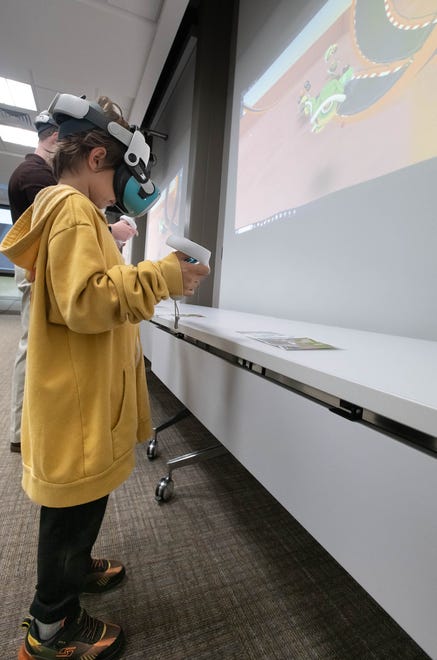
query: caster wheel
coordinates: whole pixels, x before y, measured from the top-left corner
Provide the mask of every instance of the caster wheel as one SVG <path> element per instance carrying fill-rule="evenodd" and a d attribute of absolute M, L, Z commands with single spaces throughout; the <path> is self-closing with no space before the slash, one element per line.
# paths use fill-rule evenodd
<path fill-rule="evenodd" d="M 157 451 L 156 442 L 152 440 L 152 441 L 149 442 L 147 449 L 147 457 L 149 460 L 153 460 L 157 455 Z"/>
<path fill-rule="evenodd" d="M 167 502 L 172 496 L 174 488 L 174 483 L 171 477 L 167 476 L 160 479 L 155 491 L 155 500 L 158 502 Z"/>

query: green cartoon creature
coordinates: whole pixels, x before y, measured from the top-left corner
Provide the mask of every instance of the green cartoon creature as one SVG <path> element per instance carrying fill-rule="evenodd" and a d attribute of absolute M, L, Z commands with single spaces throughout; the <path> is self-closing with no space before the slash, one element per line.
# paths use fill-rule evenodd
<path fill-rule="evenodd" d="M 343 71 L 339 77 L 336 73 L 339 61 L 333 59 L 337 49 L 337 45 L 333 44 L 327 50 L 324 57 L 324 62 L 329 65 L 327 71 L 330 78 L 325 84 L 318 95 L 314 97 L 309 94 L 312 85 L 307 81 L 304 86 L 304 91 L 299 100 L 299 104 L 303 113 L 309 118 L 312 132 L 320 132 L 337 114 L 337 110 L 339 106 L 346 98 L 345 90 L 346 84 L 350 81 L 353 76 L 353 69 L 349 66 L 344 67 Z"/>

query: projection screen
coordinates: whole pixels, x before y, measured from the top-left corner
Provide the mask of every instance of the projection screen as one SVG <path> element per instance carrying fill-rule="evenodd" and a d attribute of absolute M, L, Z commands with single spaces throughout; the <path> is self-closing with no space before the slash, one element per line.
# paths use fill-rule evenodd
<path fill-rule="evenodd" d="M 284 317 L 437 340 L 437 317 L 434 289 L 437 273 L 437 222 L 433 191 L 437 172 L 437 0 L 321 0 L 288 2 L 240 0 L 240 5 L 224 211 L 223 250 L 218 306 Z"/>

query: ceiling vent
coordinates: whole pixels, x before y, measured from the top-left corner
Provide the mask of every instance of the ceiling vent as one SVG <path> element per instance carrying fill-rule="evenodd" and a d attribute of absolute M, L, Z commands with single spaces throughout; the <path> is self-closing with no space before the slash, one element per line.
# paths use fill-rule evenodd
<path fill-rule="evenodd" d="M 7 107 L 0 105 L 0 123 L 29 130 L 35 130 L 32 118 L 27 112 L 13 110 Z"/>

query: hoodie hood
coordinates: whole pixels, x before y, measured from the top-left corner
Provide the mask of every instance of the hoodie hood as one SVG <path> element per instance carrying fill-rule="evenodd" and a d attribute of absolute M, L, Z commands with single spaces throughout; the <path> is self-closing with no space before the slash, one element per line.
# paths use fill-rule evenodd
<path fill-rule="evenodd" d="M 33 203 L 16 222 L 6 235 L 0 245 L 0 253 L 4 254 L 11 262 L 29 271 L 33 269 L 35 264 L 42 234 L 48 220 L 60 202 L 69 196 L 76 194 L 81 195 L 76 189 L 70 186 L 57 184 L 43 189 L 37 194 Z"/>

